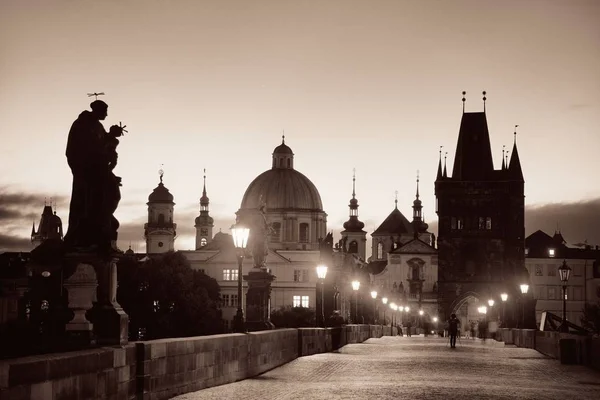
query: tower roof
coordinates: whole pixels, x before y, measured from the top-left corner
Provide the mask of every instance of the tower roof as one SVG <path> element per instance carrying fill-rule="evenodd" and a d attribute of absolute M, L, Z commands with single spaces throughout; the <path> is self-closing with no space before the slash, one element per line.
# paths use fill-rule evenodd
<path fill-rule="evenodd" d="M 344 223 L 343 226 L 346 232 L 365 232 L 361 229 L 363 229 L 365 224 L 358 219 L 358 200 L 356 199 L 355 188 L 355 183 L 356 179 L 354 172 L 353 179 L 353 186 L 352 197 L 350 200 L 349 209 L 350 207 L 350 215 L 349 220 Z"/>
<path fill-rule="evenodd" d="M 173 203 L 174 197 L 164 185 L 161 180 L 159 184 L 148 197 L 148 203 Z"/>
<path fill-rule="evenodd" d="M 383 222 L 371 235 L 382 234 L 412 234 L 414 230 L 412 225 L 402 213 L 396 207 L 388 216 Z"/>
<path fill-rule="evenodd" d="M 485 112 L 473 112 L 469 113 L 463 113 L 459 133 L 452 176 L 453 179 L 462 180 L 481 180 L 490 177 L 493 173 L 493 164 L 489 134 Z"/>
<path fill-rule="evenodd" d="M 524 179 L 520 161 L 516 143 L 516 130 L 513 137 L 515 137 L 510 161 L 508 168 L 509 174 L 511 178 L 516 180 L 523 181 Z"/>

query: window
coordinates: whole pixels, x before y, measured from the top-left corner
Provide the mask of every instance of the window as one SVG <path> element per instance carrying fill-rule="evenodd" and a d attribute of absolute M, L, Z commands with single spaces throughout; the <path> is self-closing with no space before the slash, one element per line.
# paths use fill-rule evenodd
<path fill-rule="evenodd" d="M 289 157 L 287 160 L 287 167 L 290 168 L 291 166 L 291 160 Z"/>
<path fill-rule="evenodd" d="M 555 257 L 555 249 L 551 248 L 549 250 L 548 248 L 548 253 L 549 257 Z"/>
<path fill-rule="evenodd" d="M 552 286 L 548 287 L 548 298 L 549 300 L 553 300 L 557 299 L 556 287 L 555 286 Z"/>
<path fill-rule="evenodd" d="M 529 248 L 525 248 L 524 250 L 525 252 L 526 257 L 529 253 Z"/>
<path fill-rule="evenodd" d="M 200 231 L 200 235 L 203 236 L 208 236 L 208 229 L 206 228 L 201 228 Z"/>
<path fill-rule="evenodd" d="M 584 300 L 583 297 L 582 287 L 578 286 L 577 286 L 573 288 L 573 300 L 578 301 Z"/>
<path fill-rule="evenodd" d="M 536 264 L 535 267 L 535 275 L 538 276 L 543 276 L 543 265 L 539 264 Z"/>
<path fill-rule="evenodd" d="M 301 270 L 296 269 L 295 271 L 294 269 L 294 282 L 300 282 L 301 278 Z"/>
<path fill-rule="evenodd" d="M 580 265 L 574 265 L 573 268 L 573 276 L 580 277 L 582 276 L 582 266 Z"/>
<path fill-rule="evenodd" d="M 557 268 L 556 266 L 552 264 L 548 264 L 547 267 L 547 275 L 550 276 L 555 277 L 557 272 Z"/>
<path fill-rule="evenodd" d="M 165 219 L 164 214 L 162 214 L 162 213 L 158 215 L 158 223 L 159 225 L 163 225 L 165 223 Z"/>
<path fill-rule="evenodd" d="M 293 307 L 300 307 L 301 305 L 301 296 L 293 296 Z"/>
<path fill-rule="evenodd" d="M 223 294 L 222 297 L 222 307 L 227 307 L 229 306 L 230 296 L 227 294 Z"/>
<path fill-rule="evenodd" d="M 351 241 L 348 248 L 348 253 L 355 254 L 353 253 L 358 253 L 358 243 L 355 241 Z"/>
<path fill-rule="evenodd" d="M 307 223 L 300 223 L 299 228 L 299 241 L 305 243 L 309 241 L 309 224 Z"/>
<path fill-rule="evenodd" d="M 307 308 L 309 307 L 309 296 L 303 296 L 302 295 L 301 300 L 302 307 Z"/>
<path fill-rule="evenodd" d="M 277 222 L 273 222 L 271 226 L 272 227 L 271 234 L 271 241 L 275 242 L 279 242 L 280 241 L 281 227 L 281 223 Z"/>
<path fill-rule="evenodd" d="M 236 281 L 238 278 L 238 270 L 236 269 L 224 269 L 223 272 L 223 280 L 226 281 Z"/>
<path fill-rule="evenodd" d="M 487 230 L 491 230 L 492 228 L 492 221 L 491 217 L 486 217 L 485 228 Z"/>
<path fill-rule="evenodd" d="M 230 302 L 230 306 L 233 307 L 238 307 L 238 295 L 236 294 L 232 294 L 230 298 L 231 298 Z"/>
<path fill-rule="evenodd" d="M 452 230 L 456 230 L 457 228 L 457 221 L 456 217 L 451 217 L 451 228 Z"/>
<path fill-rule="evenodd" d="M 479 217 L 479 221 L 478 228 L 479 230 L 483 230 L 486 229 L 486 219 L 483 217 Z"/>
<path fill-rule="evenodd" d="M 464 222 L 462 217 L 458 217 L 457 220 L 457 228 L 458 230 L 462 230 L 464 227 Z"/>
<path fill-rule="evenodd" d="M 379 242 L 377 246 L 377 259 L 383 259 L 383 243 Z"/>
<path fill-rule="evenodd" d="M 304 269 L 306 270 L 302 270 L 302 282 L 307 282 L 309 281 L 309 277 L 308 270 Z"/>
<path fill-rule="evenodd" d="M 205 274 L 205 269 L 199 269 L 198 271 L 203 274 Z"/>
<path fill-rule="evenodd" d="M 536 286 L 535 289 L 535 299 L 540 300 L 544 300 L 546 299 L 547 289 L 545 286 Z"/>

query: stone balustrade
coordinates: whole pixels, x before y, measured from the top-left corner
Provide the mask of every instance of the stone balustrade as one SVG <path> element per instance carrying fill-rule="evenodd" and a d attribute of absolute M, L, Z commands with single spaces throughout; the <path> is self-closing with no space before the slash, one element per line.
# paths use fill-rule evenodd
<path fill-rule="evenodd" d="M 246 334 L 229 334 L 137 342 L 126 345 L 0 361 L 0 400 L 43 399 L 53 400 L 77 398 L 86 399 L 166 399 L 181 394 L 252 377 L 289 362 L 300 356 L 332 351 L 349 343 L 360 343 L 372 337 L 381 337 L 385 329 L 378 325 L 347 325 L 337 328 L 317 328 L 283 329 L 254 332 Z"/>

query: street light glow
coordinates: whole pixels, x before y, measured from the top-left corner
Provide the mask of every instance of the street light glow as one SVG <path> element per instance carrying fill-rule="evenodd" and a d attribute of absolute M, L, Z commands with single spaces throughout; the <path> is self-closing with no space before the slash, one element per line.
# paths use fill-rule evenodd
<path fill-rule="evenodd" d="M 507 293 L 503 293 L 500 295 L 503 302 L 506 302 L 508 298 L 508 294 Z"/>
<path fill-rule="evenodd" d="M 322 264 L 321 264 L 316 267 L 318 279 L 325 279 L 327 274 L 328 267 L 326 265 Z"/>
<path fill-rule="evenodd" d="M 383 297 L 382 300 L 382 301 L 385 306 L 388 302 L 388 298 L 387 297 Z"/>
<path fill-rule="evenodd" d="M 358 289 L 359 291 L 360 283 L 358 280 L 355 280 L 351 282 L 353 290 L 357 291 Z"/>
<path fill-rule="evenodd" d="M 424 313 L 424 311 L 423 310 L 419 310 L 419 315 L 421 315 L 421 317 Z"/>
<path fill-rule="evenodd" d="M 371 297 L 374 299 L 378 298 L 377 297 L 377 293 L 378 295 L 377 291 L 373 290 L 372 292 L 371 290 Z"/>
<path fill-rule="evenodd" d="M 237 224 L 231 228 L 234 244 L 237 249 L 245 249 L 247 245 L 249 234 L 249 228 L 244 227 L 243 225 Z"/>
<path fill-rule="evenodd" d="M 521 283 L 520 288 L 522 294 L 527 294 L 529 287 L 529 285 L 527 284 L 522 284 Z"/>
<path fill-rule="evenodd" d="M 438 318 L 437 317 L 433 317 L 433 322 L 437 322 L 438 320 Z"/>
<path fill-rule="evenodd" d="M 488 305 L 491 307 L 493 307 L 495 302 L 493 299 L 489 299 L 488 301 Z"/>

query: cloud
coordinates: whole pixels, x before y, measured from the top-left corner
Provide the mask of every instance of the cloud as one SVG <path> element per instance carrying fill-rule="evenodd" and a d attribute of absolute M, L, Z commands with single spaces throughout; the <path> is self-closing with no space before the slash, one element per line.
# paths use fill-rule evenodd
<path fill-rule="evenodd" d="M 22 224 L 21 220 L 27 220 L 27 226 L 31 223 L 32 219 L 37 219 L 41 213 L 43 204 L 50 201 L 50 197 L 46 195 L 38 193 L 16 192 L 5 186 L 0 188 L 0 224 L 5 225 Z M 61 196 L 52 198 L 52 202 L 64 203 L 70 200 L 65 197 Z"/>
<path fill-rule="evenodd" d="M 29 238 L 22 237 L 0 233 L 0 253 L 11 251 L 31 251 L 32 247 L 31 239 Z"/>

